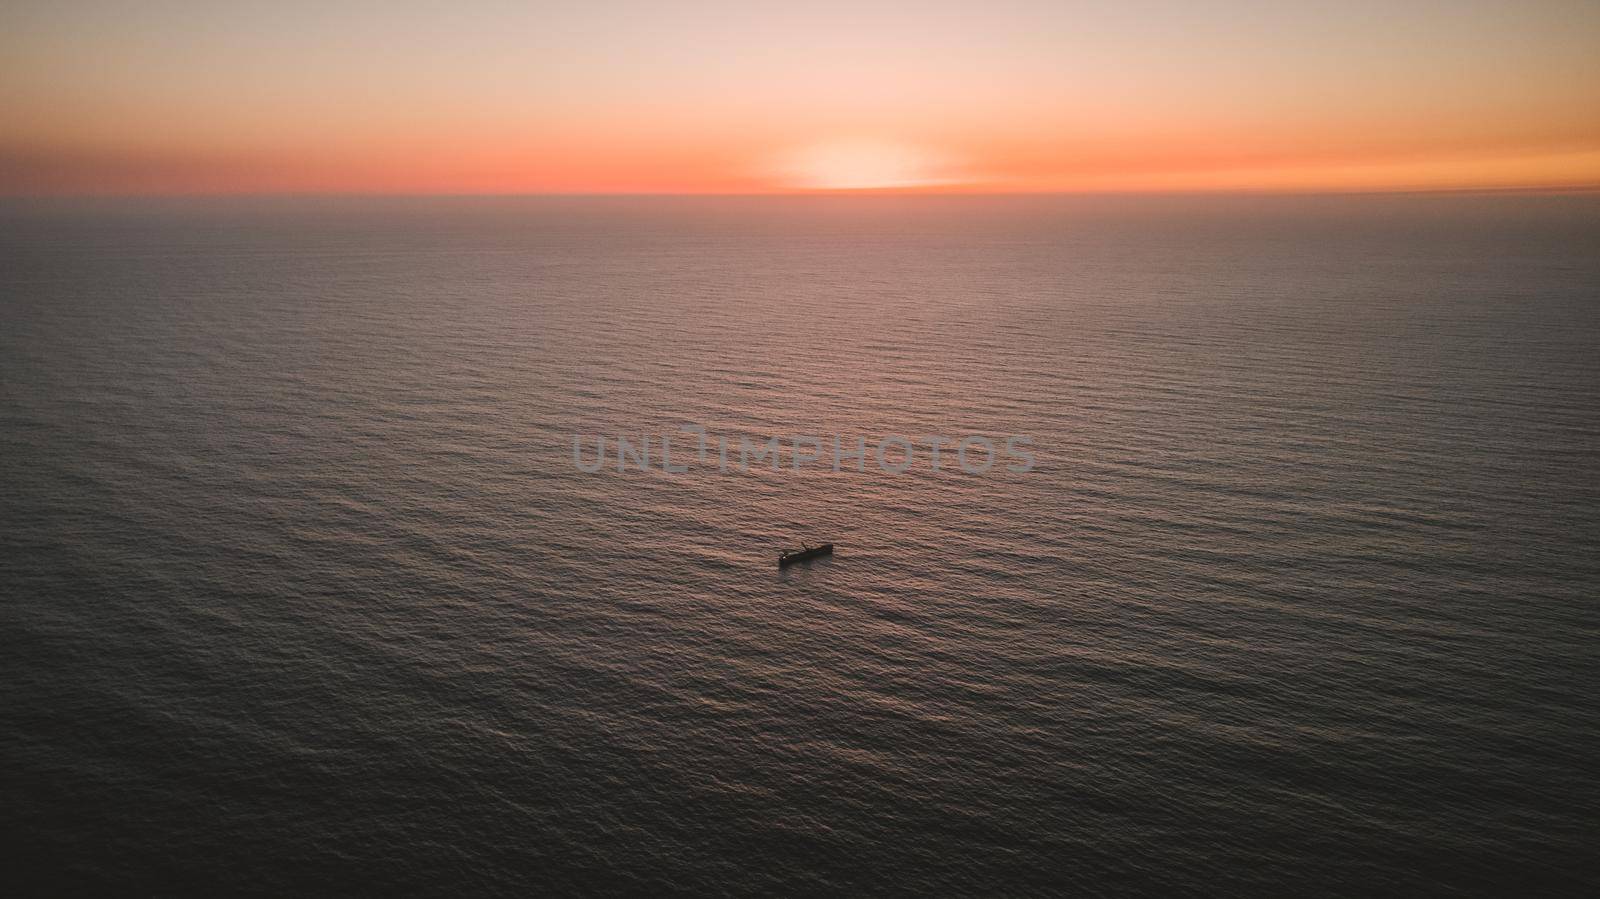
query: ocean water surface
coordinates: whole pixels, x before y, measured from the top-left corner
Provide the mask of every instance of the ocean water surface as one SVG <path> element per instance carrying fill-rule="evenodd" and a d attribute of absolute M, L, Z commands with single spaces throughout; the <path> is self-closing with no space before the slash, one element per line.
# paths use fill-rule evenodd
<path fill-rule="evenodd" d="M 1171 895 L 1594 894 L 1600 833 L 1600 196 L 1394 196 L 1390 197 L 662 198 L 9 202 L 0 208 L 0 774 L 11 895 L 665 894 Z M 1032 438 L 1032 472 L 876 469 L 578 470 L 572 435 L 658 436 L 688 423 L 731 438 L 1020 435 Z M 835 542 L 834 557 L 778 571 L 775 554 L 801 540 Z"/>

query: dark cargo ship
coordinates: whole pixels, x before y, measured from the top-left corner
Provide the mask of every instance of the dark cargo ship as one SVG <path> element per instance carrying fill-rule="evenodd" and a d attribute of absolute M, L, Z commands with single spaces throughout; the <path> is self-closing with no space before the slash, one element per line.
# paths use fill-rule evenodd
<path fill-rule="evenodd" d="M 796 562 L 804 561 L 826 555 L 831 555 L 833 551 L 833 544 L 828 543 L 813 547 L 808 547 L 803 544 L 801 550 L 779 553 L 778 566 L 782 568 Z"/>

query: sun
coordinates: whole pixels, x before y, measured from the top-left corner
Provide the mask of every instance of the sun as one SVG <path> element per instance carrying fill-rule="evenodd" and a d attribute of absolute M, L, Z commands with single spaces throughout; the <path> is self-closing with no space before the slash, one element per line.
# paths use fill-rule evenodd
<path fill-rule="evenodd" d="M 843 139 L 823 142 L 797 148 L 783 154 L 777 166 L 777 174 L 784 184 L 793 188 L 815 190 L 861 190 L 923 187 L 951 183 L 948 161 L 933 152 L 907 144 L 871 139 Z"/>

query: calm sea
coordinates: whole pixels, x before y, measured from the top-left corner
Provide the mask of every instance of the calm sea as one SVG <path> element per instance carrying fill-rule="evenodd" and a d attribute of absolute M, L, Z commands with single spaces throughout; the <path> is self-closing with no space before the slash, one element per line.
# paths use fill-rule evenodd
<path fill-rule="evenodd" d="M 1600 870 L 1600 197 L 1406 196 L 1322 198 L 768 198 L 9 202 L 0 209 L 0 804 L 8 895 L 693 893 L 1306 895 L 1591 893 Z M 940 435 L 1032 438 L 1034 471 L 866 470 L 577 469 L 572 435 L 663 435 L 686 423 L 729 437 Z M 833 558 L 777 570 L 776 553 L 801 541 L 837 543 Z"/>

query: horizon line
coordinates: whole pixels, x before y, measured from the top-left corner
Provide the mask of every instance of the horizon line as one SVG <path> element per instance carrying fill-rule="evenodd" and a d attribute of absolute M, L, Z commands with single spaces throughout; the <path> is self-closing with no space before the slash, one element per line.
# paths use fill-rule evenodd
<path fill-rule="evenodd" d="M 0 193 L 0 201 L 90 200 L 279 199 L 458 199 L 753 198 L 927 198 L 1208 196 L 1259 197 L 1308 197 L 1489 194 L 1527 194 L 1571 196 L 1600 193 L 1600 183 L 1545 186 L 1421 187 L 1403 188 L 1239 188 L 1111 189 L 984 191 L 947 190 L 937 191 L 896 188 L 863 188 L 751 191 L 516 191 L 496 192 L 474 191 L 135 191 Z"/>

